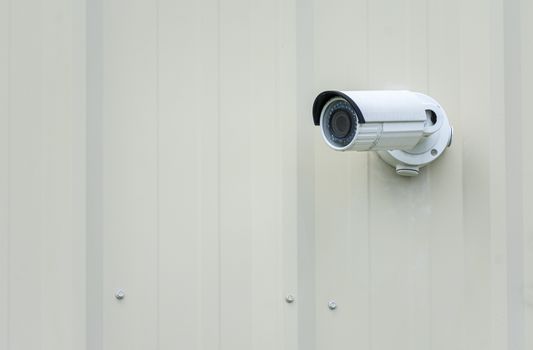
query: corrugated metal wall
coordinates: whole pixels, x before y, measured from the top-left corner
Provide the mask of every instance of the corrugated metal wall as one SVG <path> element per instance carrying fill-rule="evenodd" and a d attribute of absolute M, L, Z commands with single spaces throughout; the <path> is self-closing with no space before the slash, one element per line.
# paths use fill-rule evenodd
<path fill-rule="evenodd" d="M 533 95 L 533 4 L 528 0 L 289 0 L 265 1 L 79 0 L 0 0 L 0 350 L 269 349 L 533 349 L 533 184 L 533 140 L 527 133 L 533 126 L 527 107 Z M 400 178 L 372 153 L 336 153 L 327 148 L 311 121 L 310 108 L 316 92 L 327 89 L 409 89 L 433 95 L 446 109 L 455 130 L 453 148 L 417 178 Z M 122 287 L 127 295 L 119 302 L 113 294 Z M 296 296 L 293 305 L 283 301 L 287 293 Z M 338 302 L 335 312 L 327 308 L 329 299 Z"/>
<path fill-rule="evenodd" d="M 80 1 L 55 1 L 0 0 L 0 289 L 0 349 L 20 350 L 49 349 L 83 349 L 85 345 L 86 304 L 85 299 L 86 288 L 85 171 L 85 122 L 85 5 Z"/>

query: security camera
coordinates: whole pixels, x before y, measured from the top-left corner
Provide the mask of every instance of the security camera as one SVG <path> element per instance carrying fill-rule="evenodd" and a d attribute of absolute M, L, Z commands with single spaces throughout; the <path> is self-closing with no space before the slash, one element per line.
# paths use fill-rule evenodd
<path fill-rule="evenodd" d="M 408 91 L 324 91 L 317 96 L 313 105 L 313 116 L 314 124 L 320 127 L 323 138 L 327 145 L 336 151 L 377 151 L 381 158 L 396 169 L 397 174 L 407 176 L 417 176 L 422 168 L 437 159 L 451 143 L 453 130 L 444 110 L 436 100 L 424 94 Z"/>

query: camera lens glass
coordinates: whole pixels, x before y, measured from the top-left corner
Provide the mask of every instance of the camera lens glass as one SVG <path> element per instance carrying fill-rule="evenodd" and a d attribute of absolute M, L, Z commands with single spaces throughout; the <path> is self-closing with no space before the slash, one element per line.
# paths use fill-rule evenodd
<path fill-rule="evenodd" d="M 350 117 L 346 111 L 342 110 L 339 110 L 332 114 L 331 121 L 331 128 L 333 133 L 335 137 L 340 138 L 344 138 L 349 134 L 351 127 L 351 121 Z"/>
<path fill-rule="evenodd" d="M 331 145 L 342 148 L 350 144 L 355 137 L 357 128 L 357 114 L 351 105 L 343 98 L 339 97 L 335 97 L 327 103 L 323 113 L 322 127 L 324 136 Z"/>

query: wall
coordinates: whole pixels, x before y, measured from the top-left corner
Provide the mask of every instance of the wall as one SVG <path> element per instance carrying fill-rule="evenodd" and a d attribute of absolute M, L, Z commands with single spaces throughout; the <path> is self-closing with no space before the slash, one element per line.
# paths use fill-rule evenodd
<path fill-rule="evenodd" d="M 289 13 L 283 15 L 285 2 L 265 4 L 159 1 L 112 1 L 92 5 L 89 23 L 95 23 L 98 32 L 89 43 L 89 61 L 94 64 L 89 102 L 96 109 L 89 117 L 90 137 L 97 137 L 89 147 L 89 220 L 95 225 L 88 231 L 93 257 L 88 284 L 99 288 L 89 298 L 89 338 L 94 349 L 173 349 L 177 348 L 236 349 L 294 347 L 292 337 L 284 337 L 286 323 L 295 324 L 296 311 L 287 309 L 283 299 L 290 288 L 296 288 L 296 167 L 295 126 L 294 76 L 294 57 L 283 49 L 285 26 L 290 27 Z M 119 304 L 112 295 L 117 288 L 125 288 L 126 298 Z M 250 16 L 244 23 L 236 19 L 243 15 Z"/>
<path fill-rule="evenodd" d="M 0 349 L 317 349 L 533 349 L 533 220 L 531 141 L 526 132 L 533 127 L 527 112 L 528 97 L 533 93 L 533 27 L 533 7 L 527 0 L 380 0 L 248 1 L 92 0 L 0 0 Z M 399 177 L 372 153 L 336 153 L 327 148 L 311 121 L 310 108 L 316 93 L 326 89 L 410 89 L 432 95 L 445 107 L 455 130 L 452 149 L 415 179 Z M 122 287 L 127 295 L 119 302 L 113 294 Z M 336 300 L 339 309 L 330 312 L 327 301 Z M 295 295 L 295 303 L 284 302 L 286 294 Z"/>
<path fill-rule="evenodd" d="M 85 293 L 86 289 L 85 266 L 86 245 L 85 222 L 86 135 L 85 92 L 85 40 L 85 10 L 83 2 L 60 0 L 41 2 L 32 0 L 2 1 L 0 3 L 0 257 L 0 349 L 83 349 L 86 342 Z"/>

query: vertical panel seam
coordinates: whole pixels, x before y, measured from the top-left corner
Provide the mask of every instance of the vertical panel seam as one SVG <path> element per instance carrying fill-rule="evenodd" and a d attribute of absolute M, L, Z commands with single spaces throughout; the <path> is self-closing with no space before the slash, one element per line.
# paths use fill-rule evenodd
<path fill-rule="evenodd" d="M 370 157 L 367 153 L 366 158 L 367 167 L 366 165 L 367 179 L 367 206 L 368 238 L 367 243 L 368 261 L 367 274 L 368 296 L 368 312 L 367 316 L 368 328 L 368 338 L 369 350 L 373 349 L 372 340 L 372 283 L 371 273 L 372 269 L 371 240 L 370 232 L 371 232 L 370 209 L 371 199 L 369 193 L 369 183 L 371 179 Z M 366 23 L 365 22 L 366 30 L 366 41 L 365 45 L 366 59 L 366 63 L 367 67 L 366 72 L 366 88 L 369 88 L 370 84 L 370 55 L 369 51 L 370 29 L 369 23 L 370 9 L 370 4 L 369 0 L 366 0 L 365 6 L 366 16 L 365 15 Z"/>
<path fill-rule="evenodd" d="M 370 209 L 371 199 L 369 193 L 369 183 L 371 180 L 370 155 L 367 153 L 366 158 L 367 168 L 366 166 L 367 176 L 367 206 L 368 238 L 367 242 L 368 262 L 367 278 L 368 292 L 368 312 L 367 316 L 368 326 L 368 338 L 369 350 L 373 349 L 372 340 L 372 282 L 371 273 L 372 269 L 371 240 L 370 232 L 371 232 Z M 367 68 L 366 70 L 367 74 L 366 78 L 367 82 L 367 89 L 370 84 L 370 68 L 369 61 L 370 63 L 369 44 L 370 34 L 369 32 L 370 28 L 369 23 L 370 7 L 369 0 L 366 0 L 366 24 L 365 22 L 366 30 L 366 60 Z"/>
<path fill-rule="evenodd" d="M 45 88 L 45 82 L 43 78 L 43 70 L 47 68 L 43 65 L 45 58 L 44 50 L 45 36 L 45 24 L 46 18 L 44 13 L 45 3 L 46 0 L 41 0 L 38 3 L 39 22 L 35 24 L 40 31 L 37 35 L 38 51 L 38 61 L 40 65 L 37 71 L 39 75 L 37 79 L 40 90 L 38 96 L 38 114 L 36 118 L 38 122 L 39 134 L 38 144 L 40 148 L 38 151 L 38 172 L 40 176 L 37 183 L 39 193 L 35 200 L 36 202 L 38 217 L 37 219 L 39 231 L 35 233 L 38 256 L 36 260 L 40 265 L 35 272 L 39 281 L 38 303 L 39 307 L 38 313 L 40 322 L 39 327 L 39 345 L 41 350 L 45 349 L 44 341 L 45 337 L 43 325 L 47 323 L 45 317 L 45 311 L 43 311 L 43 302 L 46 298 L 45 291 L 46 288 L 44 272 L 46 266 L 44 257 L 46 253 L 44 241 L 46 234 L 45 222 L 46 218 L 45 206 L 46 200 L 45 194 L 46 180 L 48 180 L 47 166 L 46 162 L 49 160 L 47 156 L 50 151 L 49 146 L 45 144 L 45 139 L 46 135 L 45 124 L 46 117 L 43 111 L 43 91 Z"/>
<path fill-rule="evenodd" d="M 368 312 L 367 316 L 368 326 L 368 340 L 369 350 L 373 350 L 372 323 L 372 265 L 371 242 L 371 231 L 370 208 L 371 202 L 370 190 L 371 173 L 370 154 L 366 155 L 367 189 L 367 216 L 368 228 L 367 226 L 368 234 L 367 242 L 368 266 L 367 276 L 368 294 Z M 370 84 L 370 43 L 370 28 L 369 24 L 370 12 L 370 1 L 366 0 L 366 24 L 365 22 L 366 30 L 366 55 L 367 77 L 366 75 L 367 84 L 366 88 L 368 89 Z"/>
<path fill-rule="evenodd" d="M 283 246 L 282 242 L 283 218 L 283 209 L 281 209 L 284 188 L 283 187 L 283 149 L 281 133 L 279 126 L 280 115 L 279 108 L 279 67 L 280 47 L 281 43 L 280 38 L 279 31 L 281 27 L 281 11 L 279 1 L 275 1 L 273 6 L 276 14 L 276 26 L 275 47 L 274 89 L 277 93 L 275 95 L 275 103 L 274 105 L 277 124 L 275 126 L 279 140 L 278 145 L 280 145 L 277 154 L 279 183 L 278 202 L 275 204 L 279 204 L 278 230 L 275 234 L 276 240 L 276 250 L 277 250 L 275 271 L 279 274 L 276 282 L 278 283 L 276 291 L 282 294 L 285 286 L 285 276 L 282 268 L 283 264 Z M 284 309 L 280 307 L 277 314 L 279 327 L 276 331 L 278 336 L 278 344 L 281 345 L 280 349 L 285 349 L 285 340 L 283 328 L 286 327 L 284 313 Z"/>
<path fill-rule="evenodd" d="M 429 325 L 428 326 L 428 348 L 429 349 L 433 343 L 433 321 L 431 316 L 433 313 L 433 305 L 432 301 L 433 289 L 433 284 L 431 283 L 431 279 L 433 267 L 432 253 L 431 234 L 427 239 L 428 267 L 427 296 L 428 304 L 427 317 Z M 430 8 L 431 0 L 425 0 L 425 19 L 424 23 L 425 27 L 425 39 L 426 43 L 425 47 L 426 55 L 426 77 L 425 81 L 427 94 L 431 96 L 430 85 L 430 34 Z M 432 171 L 431 167 L 428 171 L 427 178 L 430 183 L 431 188 L 431 177 Z"/>
<path fill-rule="evenodd" d="M 506 161 L 507 174 L 506 179 L 507 216 L 506 220 L 507 242 L 507 268 L 508 274 L 507 278 L 508 330 L 508 348 L 519 350 L 525 348 L 524 337 L 524 306 L 523 302 L 524 272 L 523 239 L 522 235 L 524 231 L 523 222 L 523 200 L 521 190 L 511 185 L 522 186 L 522 168 L 520 162 L 522 158 L 521 141 L 521 133 L 516 131 L 520 131 L 522 114 L 521 105 L 521 69 L 522 65 L 521 56 L 521 31 L 520 0 L 515 0 L 504 3 L 504 89 L 504 105 L 506 117 L 511 119 L 507 120 L 505 133 Z"/>
<path fill-rule="evenodd" d="M 222 322 L 222 262 L 221 227 L 221 175 L 221 122 L 221 0 L 217 0 L 217 5 L 217 102 L 216 100 L 217 108 L 217 155 L 216 159 L 217 177 L 217 215 L 216 219 L 217 225 L 217 241 L 218 279 L 217 283 L 218 285 L 218 322 L 217 326 L 218 330 L 218 349 L 221 350 L 222 334 L 222 330 L 221 326 Z"/>
<path fill-rule="evenodd" d="M 7 136 L 6 140 L 7 146 L 6 150 L 7 158 L 7 172 L 6 170 L 7 191 L 6 206 L 7 204 L 6 223 L 6 255 L 5 259 L 6 263 L 5 269 L 6 283 L 6 316 L 6 341 L 7 349 L 10 349 L 10 344 L 11 340 L 10 333 L 11 304 L 10 302 L 11 298 L 10 291 L 11 286 L 10 279 L 11 274 L 10 269 L 11 251 L 10 247 L 11 241 L 11 222 L 10 217 L 11 213 L 11 209 L 10 205 L 11 201 L 11 149 L 11 110 L 12 106 L 11 101 L 11 85 L 12 81 L 11 68 L 12 40 L 12 15 L 11 0 L 7 0 L 7 15 L 8 19 L 7 24 L 7 52 L 6 56 L 7 64 L 7 124 L 6 132 Z"/>
<path fill-rule="evenodd" d="M 160 133 L 160 79 L 160 20 L 159 16 L 160 8 L 160 0 L 155 0 L 156 38 L 155 37 L 156 45 L 156 66 L 155 73 L 156 77 L 155 81 L 156 99 L 155 107 L 156 119 L 156 138 L 155 142 L 156 152 L 156 206 L 156 252 L 155 256 L 156 280 L 156 310 L 155 341 L 156 349 L 160 350 Z"/>

